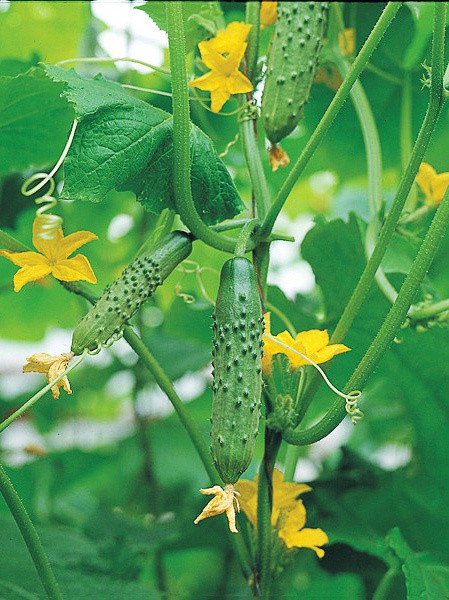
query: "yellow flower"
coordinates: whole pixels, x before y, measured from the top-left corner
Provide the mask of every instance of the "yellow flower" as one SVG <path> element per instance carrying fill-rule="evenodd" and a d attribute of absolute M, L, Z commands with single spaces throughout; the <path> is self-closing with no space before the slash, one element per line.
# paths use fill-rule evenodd
<path fill-rule="evenodd" d="M 449 184 L 449 172 L 437 174 L 434 168 L 430 165 L 423 162 L 420 166 L 419 171 L 415 179 L 422 191 L 426 197 L 426 204 L 433 206 L 438 205 L 441 201 L 446 191 Z"/>
<path fill-rule="evenodd" d="M 275 23 L 277 19 L 277 1 L 264 0 L 261 2 L 260 15 L 260 28 L 263 29 L 268 26 Z"/>
<path fill-rule="evenodd" d="M 206 506 L 198 517 L 194 520 L 194 524 L 198 524 L 201 520 L 224 513 L 226 514 L 230 531 L 234 533 L 238 533 L 235 522 L 235 509 L 240 510 L 239 504 L 236 496 L 236 492 L 233 486 L 228 484 L 224 489 L 217 485 L 212 487 L 212 488 L 200 489 L 200 492 L 205 495 L 214 495 L 214 497 Z"/>
<path fill-rule="evenodd" d="M 272 371 L 272 359 L 274 355 L 281 353 L 287 356 L 290 362 L 291 368 L 296 369 L 301 366 L 312 364 L 296 352 L 298 352 L 307 357 L 316 364 L 325 363 L 338 354 L 346 352 L 351 349 L 342 344 L 335 344 L 329 345 L 329 336 L 327 331 L 315 330 L 300 332 L 295 339 L 286 331 L 274 336 L 270 332 L 270 313 L 265 313 L 264 317 L 265 323 L 265 330 L 263 336 L 264 342 L 262 362 L 262 368 L 265 375 L 270 375 Z"/>
<path fill-rule="evenodd" d="M 269 161 L 272 168 L 272 172 L 277 171 L 279 167 L 285 167 L 289 165 L 290 161 L 288 154 L 277 144 L 273 144 L 269 149 Z"/>
<path fill-rule="evenodd" d="M 200 50 L 203 61 L 211 71 L 189 83 L 190 86 L 211 92 L 211 111 L 218 113 L 227 100 L 234 94 L 249 92 L 253 89 L 251 82 L 238 69 L 245 52 L 247 45 L 246 43 L 235 44 L 235 46 L 226 57 L 204 44 L 210 44 L 210 42 L 201 42 L 198 46 Z"/>
<path fill-rule="evenodd" d="M 273 486 L 273 505 L 271 517 L 271 525 L 277 529 L 279 537 L 283 540 L 287 548 L 298 547 L 311 548 L 321 558 L 324 554 L 324 550 L 318 546 L 328 543 L 328 537 L 322 529 L 303 528 L 306 522 L 306 510 L 302 501 L 298 499 L 299 495 L 311 490 L 310 485 L 285 482 L 283 474 L 278 469 L 274 469 L 272 478 Z M 257 527 L 257 498 L 258 476 L 256 476 L 253 482 L 248 480 L 240 480 L 236 485 L 236 490 L 240 495 L 240 506 L 254 527 Z"/>
<path fill-rule="evenodd" d="M 338 41 L 340 50 L 343 56 L 347 57 L 348 56 L 352 56 L 354 52 L 355 48 L 355 28 L 346 28 L 343 33 L 341 30 L 338 35 Z"/>
<path fill-rule="evenodd" d="M 84 280 L 95 284 L 97 280 L 88 260 L 84 255 L 78 255 L 72 258 L 68 258 L 73 252 L 86 243 L 98 237 L 89 231 L 80 231 L 64 237 L 61 227 L 55 234 L 52 239 L 45 239 L 37 235 L 39 228 L 39 222 L 36 218 L 33 224 L 33 244 L 39 252 L 28 251 L 24 252 L 11 252 L 4 250 L 0 250 L 0 254 L 22 268 L 14 275 L 14 291 L 18 292 L 25 284 L 42 278 L 50 274 L 59 280 L 68 281 Z"/>
<path fill-rule="evenodd" d="M 23 372 L 30 372 L 47 373 L 47 383 L 51 382 L 65 371 L 69 362 L 73 355 L 72 353 L 59 356 L 55 356 L 45 353 L 37 353 L 26 359 L 29 362 L 23 366 Z M 65 376 L 52 386 L 51 390 L 54 398 L 58 399 L 60 395 L 59 387 L 62 387 L 70 395 L 72 392 L 67 376 Z"/>
<path fill-rule="evenodd" d="M 249 32 L 252 26 L 251 24 L 247 24 L 243 22 L 232 22 L 227 25 L 226 30 L 219 30 L 215 38 L 199 43 L 200 52 L 201 48 L 218 52 L 222 54 L 231 52 L 245 43 Z"/>

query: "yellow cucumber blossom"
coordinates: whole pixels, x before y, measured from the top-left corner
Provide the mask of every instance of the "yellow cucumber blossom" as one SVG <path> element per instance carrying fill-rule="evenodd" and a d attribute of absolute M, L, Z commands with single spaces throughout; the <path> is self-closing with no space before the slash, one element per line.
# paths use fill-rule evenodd
<path fill-rule="evenodd" d="M 47 384 L 49 383 L 62 374 L 67 368 L 69 361 L 73 357 L 73 353 L 63 354 L 60 356 L 55 356 L 45 353 L 37 353 L 26 359 L 27 363 L 23 367 L 23 373 L 30 372 L 46 373 Z M 62 387 L 68 394 L 72 393 L 69 382 L 66 376 L 53 385 L 51 389 L 54 399 L 58 399 L 60 395 L 59 387 Z"/>
<path fill-rule="evenodd" d="M 264 29 L 266 27 L 275 23 L 277 19 L 277 1 L 264 0 L 261 2 L 260 13 L 260 29 Z"/>
<path fill-rule="evenodd" d="M 68 258 L 73 252 L 86 243 L 98 237 L 89 231 L 80 231 L 64 237 L 61 227 L 56 231 L 51 239 L 46 239 L 39 235 L 39 218 L 35 218 L 33 225 L 33 244 L 38 251 L 12 252 L 0 249 L 0 254 L 15 264 L 21 267 L 14 277 L 14 291 L 17 292 L 27 283 L 38 280 L 50 274 L 59 280 L 68 281 L 83 280 L 95 284 L 97 280 L 88 260 L 84 255 L 79 254 L 72 258 Z"/>
<path fill-rule="evenodd" d="M 291 334 L 285 331 L 275 336 L 272 335 L 270 329 L 270 312 L 264 314 L 265 327 L 263 338 L 264 342 L 262 362 L 262 369 L 264 374 L 268 376 L 272 374 L 272 360 L 274 355 L 281 353 L 287 356 L 292 369 L 297 369 L 298 367 L 311 364 L 307 359 L 297 353 L 302 354 L 316 364 L 324 363 L 328 361 L 336 355 L 349 351 L 351 349 L 342 344 L 329 344 L 329 336 L 327 331 L 315 330 L 311 330 L 298 333 L 294 340 Z"/>
<path fill-rule="evenodd" d="M 343 31 L 340 31 L 338 35 L 338 42 L 340 50 L 343 56 L 347 57 L 353 55 L 355 50 L 355 28 L 347 28 Z"/>
<path fill-rule="evenodd" d="M 204 495 L 214 495 L 214 497 L 206 506 L 198 517 L 193 522 L 197 524 L 204 519 L 225 513 L 228 520 L 229 528 L 232 533 L 238 533 L 235 522 L 235 510 L 240 511 L 239 503 L 237 499 L 238 494 L 232 485 L 228 484 L 223 488 L 217 485 L 212 487 L 212 488 L 200 489 L 200 492 Z"/>
<path fill-rule="evenodd" d="M 324 550 L 320 547 L 329 541 L 326 533 L 321 529 L 305 528 L 306 518 L 306 509 L 298 496 L 311 490 L 310 485 L 284 482 L 284 475 L 278 469 L 274 469 L 272 478 L 273 484 L 273 504 L 271 518 L 271 524 L 277 531 L 279 538 L 283 540 L 287 548 L 311 548 L 320 559 L 324 554 Z M 245 480 L 239 480 L 235 486 L 239 496 L 241 508 L 253 526 L 257 529 L 257 501 L 258 475 L 253 481 Z"/>
<path fill-rule="evenodd" d="M 218 113 L 231 95 L 252 91 L 253 87 L 250 81 L 243 73 L 238 70 L 246 50 L 247 43 L 240 41 L 236 38 L 228 44 L 227 56 L 225 56 L 216 50 L 211 42 L 218 38 L 214 38 L 206 42 L 202 42 L 198 45 L 202 59 L 205 64 L 211 71 L 200 77 L 189 82 L 189 86 L 194 87 L 211 92 L 211 111 Z"/>
<path fill-rule="evenodd" d="M 438 174 L 432 166 L 423 162 L 420 166 L 418 173 L 415 179 L 416 182 L 419 186 L 426 197 L 425 203 L 430 206 L 435 206 L 439 205 L 446 191 L 449 184 L 449 172 L 445 172 Z"/>

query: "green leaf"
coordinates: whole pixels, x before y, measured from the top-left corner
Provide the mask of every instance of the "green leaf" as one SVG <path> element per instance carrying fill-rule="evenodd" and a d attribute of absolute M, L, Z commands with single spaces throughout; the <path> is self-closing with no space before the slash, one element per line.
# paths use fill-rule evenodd
<path fill-rule="evenodd" d="M 412 69 L 419 64 L 431 38 L 433 27 L 433 23 L 434 7 L 433 3 L 413 2 L 405 2 L 404 4 L 410 11 L 413 18 L 415 31 L 411 42 L 407 47 L 402 61 L 403 65 L 406 70 Z"/>
<path fill-rule="evenodd" d="M 407 600 L 433 600 L 439 598 L 449 598 L 449 566 L 440 564 L 435 564 L 430 557 L 420 554 L 414 553 L 404 539 L 399 529 L 395 528 L 389 534 L 388 539 L 390 546 L 402 562 L 402 569 L 406 578 L 407 596 Z"/>
<path fill-rule="evenodd" d="M 39 168 L 56 161 L 65 145 L 73 118 L 73 110 L 59 97 L 64 87 L 60 84 L 54 84 L 45 77 L 40 69 L 35 69 L 27 74 L 21 74 L 16 77 L 0 76 L 0 174 L 6 174 L 31 168 Z"/>
<path fill-rule="evenodd" d="M 121 191 L 133 191 L 144 207 L 151 212 L 159 213 L 165 208 L 174 209 L 172 123 L 171 115 L 129 95 L 120 85 L 106 80 L 100 75 L 93 79 L 83 79 L 73 70 L 66 71 L 57 67 L 46 66 L 45 71 L 53 81 L 66 83 L 63 94 L 74 106 L 79 123 L 71 149 L 64 163 L 65 181 L 62 197 L 66 199 L 100 201 L 112 188 Z M 228 172 L 218 156 L 212 142 L 201 130 L 192 125 L 191 140 L 192 165 L 191 169 L 192 193 L 198 212 L 206 223 L 213 224 L 232 217 L 239 213 L 244 207 Z"/>
<path fill-rule="evenodd" d="M 190 52 L 201 41 L 214 35 L 219 27 L 222 25 L 222 12 L 218 2 L 214 1 L 205 1 L 201 2 L 193 1 L 183 1 L 182 4 L 184 27 L 186 43 L 186 52 Z M 145 12 L 156 24 L 162 31 L 167 31 L 166 15 L 165 4 L 161 2 L 149 2 L 136 8 Z"/>

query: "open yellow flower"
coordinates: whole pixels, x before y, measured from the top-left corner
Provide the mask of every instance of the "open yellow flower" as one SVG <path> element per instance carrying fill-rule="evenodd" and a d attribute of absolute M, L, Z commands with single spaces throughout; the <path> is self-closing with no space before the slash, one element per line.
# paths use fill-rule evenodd
<path fill-rule="evenodd" d="M 319 547 L 328 542 L 328 537 L 322 529 L 303 528 L 306 522 L 306 509 L 298 496 L 311 490 L 310 485 L 284 482 L 284 477 L 281 471 L 274 469 L 272 478 L 273 484 L 273 505 L 271 517 L 271 525 L 278 531 L 278 535 L 284 542 L 287 548 L 298 547 L 310 548 L 321 558 L 324 554 L 324 550 Z M 239 494 L 240 506 L 254 527 L 257 527 L 257 498 L 258 476 L 253 481 L 245 480 L 239 480 L 235 487 Z"/>
<path fill-rule="evenodd" d="M 15 264 L 21 267 L 14 277 L 14 291 L 17 292 L 27 283 L 38 280 L 50 274 L 57 279 L 65 281 L 72 281 L 83 280 L 96 284 L 97 280 L 88 260 L 84 255 L 77 255 L 72 258 L 68 258 L 73 252 L 86 243 L 98 237 L 89 231 L 80 231 L 64 237 L 61 227 L 57 230 L 52 239 L 44 239 L 38 235 L 39 227 L 38 219 L 34 220 L 33 227 L 33 244 L 38 252 L 29 251 L 23 252 L 11 252 L 4 250 L 0 250 L 0 254 Z"/>
<path fill-rule="evenodd" d="M 26 359 L 28 362 L 23 367 L 23 372 L 30 372 L 47 373 L 47 383 L 51 382 L 65 371 L 73 354 L 63 354 L 60 356 L 55 356 L 45 353 L 37 353 Z M 59 387 L 62 387 L 70 395 L 72 392 L 67 376 L 65 376 L 52 386 L 51 390 L 54 398 L 58 399 L 60 395 Z"/>
<path fill-rule="evenodd" d="M 262 362 L 262 368 L 265 375 L 270 375 L 272 371 L 272 359 L 274 355 L 281 353 L 287 356 L 289 360 L 291 368 L 296 369 L 301 366 L 312 364 L 309 361 L 295 352 L 303 354 L 316 364 L 324 363 L 328 361 L 336 355 L 349 351 L 351 349 L 342 344 L 329 344 L 329 336 L 327 331 L 317 330 L 311 330 L 298 333 L 294 340 L 291 334 L 285 331 L 275 336 L 272 335 L 270 329 L 270 313 L 265 313 L 264 317 L 265 325 L 265 330 L 263 336 L 264 344 Z M 280 344 L 275 341 L 278 340 Z"/>
<path fill-rule="evenodd" d="M 445 172 L 438 174 L 432 166 L 423 162 L 420 166 L 418 173 L 415 180 L 426 197 L 426 204 L 433 206 L 439 205 L 449 185 L 449 172 Z"/>
<path fill-rule="evenodd" d="M 253 25 L 242 22 L 232 22 L 227 25 L 226 30 L 219 30 L 214 38 L 204 41 L 199 44 L 199 49 L 213 50 L 222 54 L 229 53 L 242 46 L 246 42 L 248 34 L 252 26 Z"/>
<path fill-rule="evenodd" d="M 218 113 L 231 95 L 252 91 L 253 87 L 248 78 L 242 73 L 238 69 L 247 47 L 246 43 L 236 44 L 234 49 L 230 50 L 228 55 L 224 56 L 215 50 L 206 45 L 211 43 L 210 42 L 203 42 L 198 45 L 203 61 L 211 71 L 200 77 L 189 82 L 189 86 L 194 87 L 211 92 L 211 111 Z"/>
<path fill-rule="evenodd" d="M 343 56 L 347 57 L 348 56 L 352 56 L 354 52 L 355 48 L 355 28 L 346 28 L 345 30 L 338 33 L 338 41 L 340 50 Z"/>
<path fill-rule="evenodd" d="M 260 28 L 263 29 L 266 27 L 275 23 L 277 19 L 277 1 L 264 0 L 261 2 L 260 13 Z"/>

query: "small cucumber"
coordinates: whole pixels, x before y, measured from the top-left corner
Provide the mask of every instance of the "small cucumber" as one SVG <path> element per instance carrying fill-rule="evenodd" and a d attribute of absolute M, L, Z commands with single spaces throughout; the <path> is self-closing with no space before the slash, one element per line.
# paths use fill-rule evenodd
<path fill-rule="evenodd" d="M 225 484 L 234 484 L 250 464 L 253 454 L 260 416 L 262 378 L 261 371 L 263 322 L 256 275 L 252 263 L 243 257 L 234 257 L 225 263 L 222 269 L 214 316 L 213 385 L 213 402 L 211 424 L 211 453 L 218 470 Z"/>
<path fill-rule="evenodd" d="M 274 37 L 268 59 L 266 80 L 262 100 L 261 116 L 267 138 L 274 144 L 286 137 L 295 128 L 302 116 L 304 107 L 308 100 L 316 69 L 326 27 L 328 2 L 300 2 L 278 1 L 278 16 L 275 27 Z"/>
<path fill-rule="evenodd" d="M 181 261 L 189 255 L 192 249 L 192 239 L 190 235 L 181 231 L 174 231 L 153 246 L 139 253 L 133 261 L 103 294 L 92 308 L 78 324 L 74 331 L 72 339 L 72 351 L 76 355 L 82 354 L 85 349 L 93 351 L 105 344 L 116 335 L 121 333 L 125 324 L 145 301 L 149 298 Z"/>

